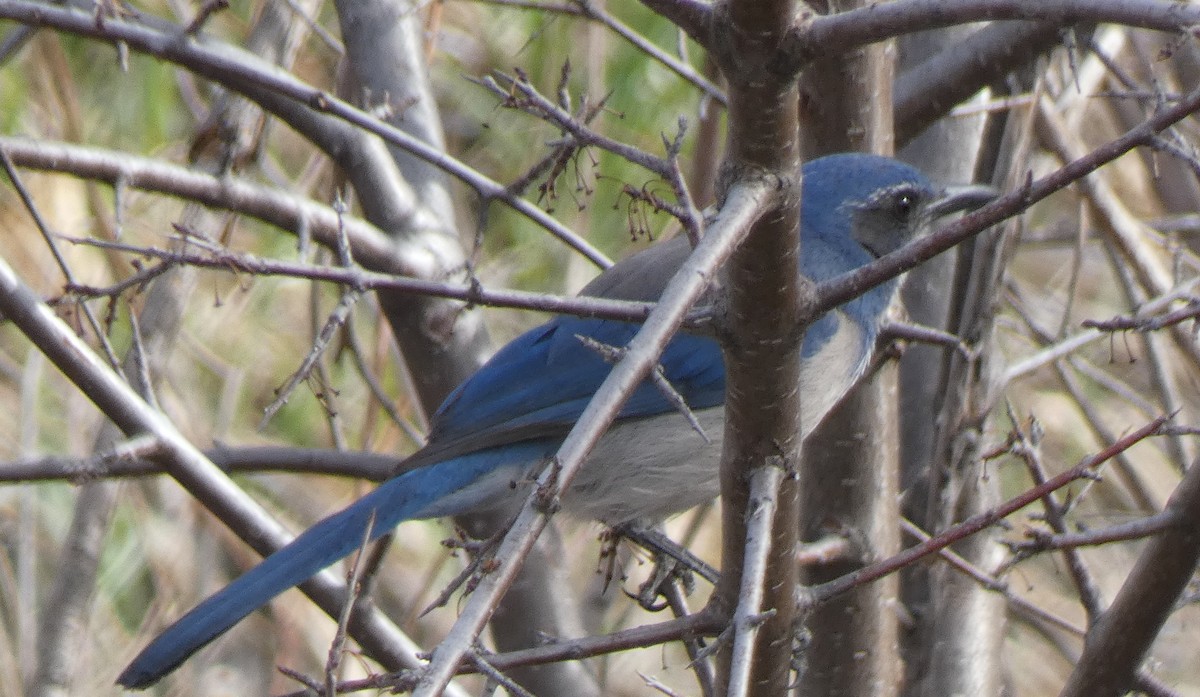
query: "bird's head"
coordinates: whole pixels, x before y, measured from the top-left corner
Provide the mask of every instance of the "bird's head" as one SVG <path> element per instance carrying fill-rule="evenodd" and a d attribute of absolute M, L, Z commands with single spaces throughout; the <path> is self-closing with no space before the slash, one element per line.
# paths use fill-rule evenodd
<path fill-rule="evenodd" d="M 853 240 L 869 258 L 860 259 L 862 263 L 894 251 L 926 232 L 937 219 L 951 213 L 977 208 L 995 198 L 997 191 L 987 186 L 937 187 L 914 167 L 893 159 L 867 154 L 848 153 L 824 157 L 810 161 L 804 165 L 802 223 L 806 238 L 814 235 L 831 236 L 841 240 Z"/>

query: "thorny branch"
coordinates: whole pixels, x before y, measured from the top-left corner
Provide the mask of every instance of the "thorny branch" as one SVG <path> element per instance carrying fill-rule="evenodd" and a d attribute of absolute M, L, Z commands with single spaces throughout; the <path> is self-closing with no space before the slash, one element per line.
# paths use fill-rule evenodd
<path fill-rule="evenodd" d="M 1014 512 L 1077 480 L 1093 476 L 1094 469 L 1143 440 L 1159 433 L 1169 418 L 1163 415 L 1127 435 L 1095 455 L 1086 458 L 1073 467 L 1018 495 L 999 507 L 974 516 L 954 526 L 949 530 L 928 541 L 907 549 L 888 559 L 872 564 L 833 581 L 808 589 L 804 602 L 809 605 L 822 603 L 852 587 L 866 583 L 894 572 L 920 558 L 936 553 L 957 541 L 993 525 Z"/>
<path fill-rule="evenodd" d="M 644 321 L 652 306 L 647 303 L 596 298 L 586 296 L 570 297 L 516 290 L 488 290 L 477 284 L 463 284 L 433 281 L 367 271 L 363 269 L 276 260 L 228 250 L 188 235 L 186 242 L 205 251 L 174 250 L 81 238 L 65 238 L 74 243 L 116 250 L 161 261 L 163 265 L 186 265 L 260 277 L 279 276 L 329 282 L 364 290 L 388 290 L 460 300 L 471 305 L 516 308 L 638 322 Z M 107 287 L 96 287 L 80 284 L 69 284 L 65 290 L 68 295 L 87 297 L 110 297 L 135 289 L 149 277 L 161 273 L 158 264 L 147 268 L 132 278 Z"/>

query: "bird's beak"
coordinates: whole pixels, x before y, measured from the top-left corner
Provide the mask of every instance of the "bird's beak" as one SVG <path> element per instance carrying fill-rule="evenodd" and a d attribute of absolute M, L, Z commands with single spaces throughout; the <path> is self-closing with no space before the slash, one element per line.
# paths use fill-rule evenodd
<path fill-rule="evenodd" d="M 939 198 L 930 204 L 928 210 L 933 220 L 955 212 L 974 210 L 983 206 L 999 197 L 1000 192 L 993 187 L 985 185 L 967 185 L 961 186 L 947 187 Z"/>

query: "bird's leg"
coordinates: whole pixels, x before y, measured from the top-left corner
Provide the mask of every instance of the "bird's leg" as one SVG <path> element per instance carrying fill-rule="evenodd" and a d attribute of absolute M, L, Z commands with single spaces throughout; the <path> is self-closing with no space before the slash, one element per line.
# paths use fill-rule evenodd
<path fill-rule="evenodd" d="M 617 528 L 607 528 L 600 536 L 601 545 L 600 556 L 600 563 L 604 565 L 604 582 L 602 588 L 602 593 L 607 593 L 612 580 L 617 575 L 620 562 L 618 551 L 619 544 L 624 534 Z M 625 577 L 622 570 L 621 574 L 623 582 Z"/>
<path fill-rule="evenodd" d="M 683 548 L 657 529 L 633 523 L 626 523 L 611 529 L 610 536 L 613 545 L 623 537 L 639 545 L 653 555 L 654 569 L 649 579 L 640 586 L 637 593 L 626 593 L 637 600 L 642 607 L 651 611 L 660 611 L 669 606 L 655 602 L 661 596 L 669 601 L 672 590 L 667 588 L 678 580 L 685 594 L 691 594 L 694 589 L 694 578 L 693 573 L 697 573 L 714 583 L 719 576 L 716 570 Z M 610 558 L 615 557 L 615 553 L 610 553 Z"/>
<path fill-rule="evenodd" d="M 654 558 L 653 573 L 639 588 L 637 594 L 625 593 L 630 597 L 636 600 L 643 609 L 652 612 L 659 612 L 670 607 L 670 603 L 665 600 L 668 592 L 667 587 L 673 586 L 677 573 L 681 571 L 678 564 L 674 560 L 655 553 Z M 661 596 L 664 600 L 659 602 Z"/>

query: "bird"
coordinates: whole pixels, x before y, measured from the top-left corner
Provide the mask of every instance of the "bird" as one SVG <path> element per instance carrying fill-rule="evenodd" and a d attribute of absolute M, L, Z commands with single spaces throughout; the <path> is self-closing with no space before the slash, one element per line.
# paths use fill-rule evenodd
<path fill-rule="evenodd" d="M 641 326 L 634 322 L 560 315 L 514 339 L 450 394 L 432 418 L 427 444 L 399 465 L 399 473 L 341 511 L 323 519 L 177 620 L 140 652 L 118 678 L 118 684 L 135 690 L 149 687 L 260 606 L 360 548 L 367 529 L 374 540 L 407 520 L 435 518 L 521 503 L 538 471 L 553 454 L 613 366 L 596 346 L 625 347 Z M 659 358 L 662 374 L 687 407 L 686 411 L 649 379 L 637 387 L 562 498 L 562 506 L 570 515 L 611 525 L 662 519 L 714 498 L 719 492 L 719 464 L 725 393 L 725 373 L 721 348 L 713 336 L 678 333 Z M 989 186 L 937 187 L 915 167 L 889 157 L 845 152 L 814 159 L 802 166 L 800 273 L 817 283 L 851 271 L 899 248 L 929 230 L 934 221 L 951 213 L 978 208 L 997 195 Z M 801 349 L 802 438 L 807 436 L 866 372 L 887 311 L 897 293 L 900 279 L 892 279 L 825 313 L 807 329 Z M 613 265 L 581 290 L 581 295 L 654 302 L 692 249 L 682 236 L 652 246 Z"/>

